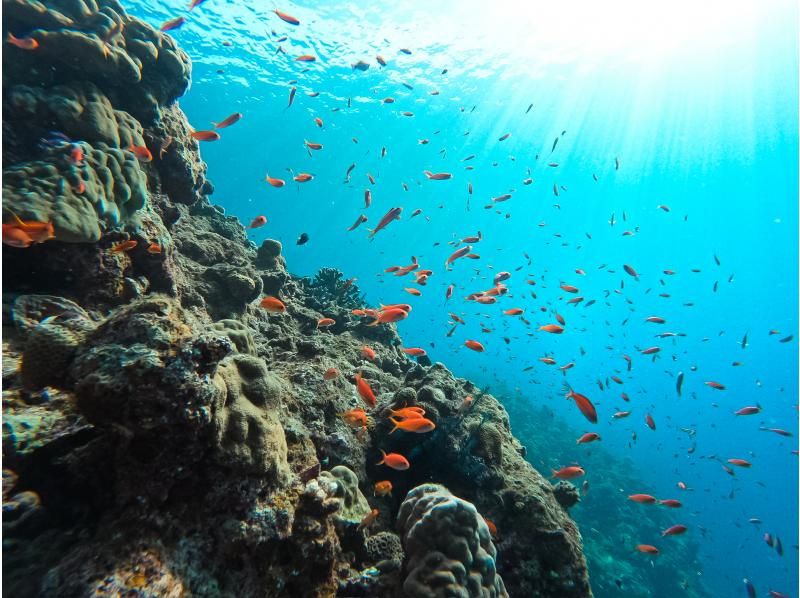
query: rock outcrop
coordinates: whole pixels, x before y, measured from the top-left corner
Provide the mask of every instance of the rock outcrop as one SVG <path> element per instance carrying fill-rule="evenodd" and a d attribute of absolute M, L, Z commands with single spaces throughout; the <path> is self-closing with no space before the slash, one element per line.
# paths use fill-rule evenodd
<path fill-rule="evenodd" d="M 440 515 L 469 552 L 456 558 L 466 572 L 455 577 L 468 596 L 479 586 L 488 595 L 590 597 L 579 531 L 563 507 L 569 493 L 557 492 L 524 459 L 502 404 L 467 381 L 455 378 L 443 364 L 415 363 L 399 350 L 400 341 L 394 325 L 371 326 L 351 312 L 367 300 L 339 271 L 324 269 L 311 280 L 290 275 L 278 241 L 250 244 L 241 224 L 209 201 L 213 189 L 186 118 L 174 102 L 188 87 L 191 63 L 171 37 L 128 15 L 116 0 L 5 0 L 5 27 L 38 40 L 36 53 L 9 47 L 4 54 L 4 224 L 16 219 L 52 222 L 56 238 L 4 250 L 3 426 L 4 590 L 13 596 L 121 595 L 164 596 L 400 596 L 437 587 L 433 552 L 447 553 L 432 532 Z M 437 427 L 424 435 L 389 433 L 388 408 L 418 404 Z M 355 390 L 354 375 L 360 372 L 378 397 L 366 428 L 349 426 L 339 414 L 363 405 Z M 381 450 L 406 454 L 412 468 L 400 472 L 377 465 Z M 275 314 L 258 306 L 265 293 L 282 299 L 287 311 Z M 377 481 L 392 482 L 392 494 L 373 492 Z M 498 540 L 492 543 L 484 516 L 497 525 Z M 433 480 L 446 486 L 454 495 L 422 485 Z M 153 159 L 145 160 L 130 147 L 147 147 Z M 316 327 L 322 316 L 336 320 L 328 329 Z M 376 351 L 372 360 L 362 354 L 365 343 Z"/>

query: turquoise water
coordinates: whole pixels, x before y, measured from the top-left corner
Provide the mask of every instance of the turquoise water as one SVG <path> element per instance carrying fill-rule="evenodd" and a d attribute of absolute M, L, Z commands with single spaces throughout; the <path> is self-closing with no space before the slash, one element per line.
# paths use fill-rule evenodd
<path fill-rule="evenodd" d="M 742 577 L 751 579 L 762 596 L 771 588 L 792 595 L 797 585 L 797 338 L 797 310 L 798 78 L 796 6 L 789 0 L 749 4 L 677 2 L 655 8 L 628 1 L 589 8 L 578 2 L 541 4 L 458 2 L 420 3 L 310 2 L 277 7 L 302 21 L 295 27 L 280 20 L 267 4 L 208 0 L 190 13 L 164 2 L 131 2 L 128 10 L 156 25 L 184 13 L 189 22 L 173 34 L 195 63 L 192 88 L 180 103 L 197 130 L 238 111 L 245 116 L 200 149 L 216 189 L 213 199 L 245 224 L 261 214 L 270 222 L 250 235 L 255 244 L 266 238 L 281 239 L 290 270 L 304 276 L 330 265 L 353 277 L 372 304 L 410 302 L 414 312 L 398 326 L 406 347 L 423 347 L 433 359 L 487 387 L 519 389 L 500 399 L 547 406 L 576 430 L 574 437 L 552 440 L 569 443 L 588 430 L 599 432 L 606 452 L 630 459 L 644 488 L 620 488 L 619 501 L 636 491 L 683 500 L 674 521 L 689 526 L 688 540 L 699 544 L 703 580 L 714 596 L 746 595 Z M 463 300 L 468 294 L 489 289 L 497 272 L 510 271 L 507 294 L 492 306 Z M 410 264 L 412 255 L 433 272 L 425 286 L 383 272 L 389 266 Z M 599 413 L 598 425 L 590 425 L 561 391 L 564 382 L 591 398 Z M 451 272 L 443 268 L 457 241 L 480 231 L 483 237 L 472 249 L 481 259 L 456 261 Z M 603 478 L 603 464 L 589 460 L 590 445 L 573 446 L 571 460 L 586 464 L 588 480 Z M 391 207 L 403 207 L 403 215 L 370 240 L 367 233 Z M 537 327 L 555 322 L 553 310 L 567 320 L 563 335 L 542 333 Z M 722 466 L 730 458 L 748 459 L 753 466 L 727 475 Z M 664 551 L 681 549 L 674 538 L 640 538 Z M 571 306 L 560 282 L 578 287 L 584 302 Z M 763 541 L 765 531 L 782 538 L 782 558 Z M 463 346 L 466 339 L 480 340 L 486 351 L 477 354 Z M 427 180 L 422 171 L 453 173 L 451 180 Z M 449 311 L 466 320 L 450 337 Z M 734 410 L 759 404 L 760 414 L 736 417 Z M 281 189 L 265 184 L 265 173 L 288 181 Z M 593 509 L 590 493 L 578 507 L 584 519 Z M 529 324 L 501 312 L 521 307 Z M 369 219 L 352 233 L 346 231 L 361 213 Z M 301 171 L 315 177 L 300 185 L 290 179 Z M 661 348 L 655 360 L 639 351 L 653 345 Z M 675 391 L 677 373 L 685 373 L 681 398 Z M 305 149 L 304 139 L 324 145 L 318 152 Z M 293 60 L 304 53 L 318 57 L 313 64 Z M 781 428 L 794 434 L 788 438 L 760 428 Z M 633 411 L 628 419 L 611 419 L 620 409 Z M 686 334 L 675 338 L 654 338 L 661 331 Z M 644 425 L 647 412 L 656 420 L 655 432 Z M 350 67 L 360 59 L 370 64 L 365 72 Z M 372 205 L 364 210 L 364 190 L 371 190 Z M 664 325 L 645 322 L 648 315 L 665 318 Z M 292 107 L 287 107 L 291 85 L 298 87 Z M 708 380 L 725 385 L 721 392 L 703 384 Z M 634 266 L 638 280 L 624 272 L 623 264 Z M 648 562 L 630 546 L 630 559 Z M 445 290 L 455 284 L 454 296 L 445 303 Z M 304 245 L 294 243 L 302 232 L 310 237 Z M 405 288 L 416 287 L 423 295 L 413 298 Z M 565 375 L 556 368 L 575 362 Z M 623 355 L 633 358 L 630 373 Z"/>

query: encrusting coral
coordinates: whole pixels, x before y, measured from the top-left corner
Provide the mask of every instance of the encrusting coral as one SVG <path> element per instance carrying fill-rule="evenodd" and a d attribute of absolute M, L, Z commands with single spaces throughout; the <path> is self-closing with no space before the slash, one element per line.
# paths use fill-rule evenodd
<path fill-rule="evenodd" d="M 437 595 L 437 567 L 447 571 L 445 583 L 486 595 L 549 596 L 584 598 L 591 596 L 578 530 L 546 481 L 524 459 L 500 402 L 438 364 L 407 358 L 394 325 L 371 326 L 351 310 L 368 306 L 355 284 L 340 271 L 325 267 L 312 281 L 290 275 L 278 241 L 266 240 L 256 249 L 239 221 L 208 201 L 213 190 L 186 117 L 174 102 L 188 87 L 191 63 L 171 37 L 128 15 L 116 0 L 3 0 L 6 28 L 39 41 L 36 52 L 9 46 L 3 57 L 7 109 L 3 111 L 4 223 L 20 218 L 53 223 L 56 239 L 4 251 L 3 454 L 15 475 L 6 498 L 11 518 L 5 528 L 3 589 L 13 596 L 60 595 L 350 596 Z M 390 433 L 389 408 L 419 405 L 437 428 L 428 434 Z M 364 426 L 350 426 L 342 415 L 364 406 L 354 383 L 358 372 L 377 397 Z M 399 472 L 380 464 L 381 451 L 407 454 L 411 468 Z M 279 298 L 287 308 L 279 314 L 258 306 L 265 293 Z M 482 516 L 490 517 L 500 532 L 496 548 Z M 392 491 L 377 493 L 376 482 L 388 483 Z M 335 320 L 328 328 L 316 325 L 323 316 Z M 435 479 L 456 495 L 438 486 L 419 486 Z M 447 537 L 458 554 L 439 544 Z M 406 551 L 394 531 L 396 517 Z"/>
<path fill-rule="evenodd" d="M 408 557 L 406 566 L 407 576 L 403 584 L 404 595 L 411 597 L 421 597 L 480 596 L 488 598 L 508 596 L 501 578 L 496 572 L 495 560 L 497 552 L 492 542 L 488 526 L 472 504 L 453 495 L 445 487 L 435 484 L 425 484 L 410 491 L 401 506 L 398 515 L 397 526 L 404 538 L 403 544 Z"/>

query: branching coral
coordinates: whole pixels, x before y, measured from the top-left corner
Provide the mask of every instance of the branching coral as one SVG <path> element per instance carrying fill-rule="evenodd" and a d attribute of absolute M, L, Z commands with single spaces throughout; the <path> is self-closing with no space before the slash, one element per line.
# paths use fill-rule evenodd
<path fill-rule="evenodd" d="M 351 309 L 361 307 L 365 304 L 365 299 L 355 283 L 346 281 L 342 272 L 334 268 L 321 268 L 311 281 L 305 277 L 302 282 L 304 288 L 312 300 L 316 302 L 319 309 L 335 303 L 343 307 Z"/>

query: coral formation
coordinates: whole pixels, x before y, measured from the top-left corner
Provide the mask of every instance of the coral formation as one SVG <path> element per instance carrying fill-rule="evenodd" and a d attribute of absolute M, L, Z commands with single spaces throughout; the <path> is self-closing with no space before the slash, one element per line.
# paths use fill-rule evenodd
<path fill-rule="evenodd" d="M 398 515 L 397 528 L 403 535 L 403 542 L 408 558 L 406 565 L 408 573 L 403 585 L 404 595 L 411 597 L 482 596 L 489 597 L 508 596 L 501 578 L 496 572 L 495 561 L 497 552 L 492 542 L 488 526 L 472 504 L 452 495 L 445 487 L 435 484 L 425 484 L 410 491 L 401 506 Z"/>
<path fill-rule="evenodd" d="M 354 472 L 345 466 L 339 465 L 329 471 L 321 472 L 320 478 L 329 482 L 332 487 L 330 494 L 340 502 L 340 507 L 337 515 L 338 519 L 352 523 L 358 523 L 371 511 L 366 498 L 358 487 L 358 477 Z"/>
<path fill-rule="evenodd" d="M 173 101 L 187 88 L 191 66 L 171 37 L 128 15 L 116 0 L 53 0 L 49 3 L 8 1 L 3 4 L 8 30 L 28 34 L 40 43 L 35 53 L 9 46 L 4 55 L 4 222 L 17 217 L 54 223 L 56 240 L 3 252 L 4 275 L 3 454 L 13 472 L 3 476 L 8 518 L 4 518 L 4 589 L 11 595 L 183 595 L 300 596 L 411 595 L 429 586 L 444 592 L 433 572 L 446 569 L 460 588 L 492 595 L 529 595 L 583 598 L 591 595 L 579 532 L 550 486 L 526 460 L 499 401 L 437 364 L 412 360 L 397 349 L 401 342 L 394 325 L 370 326 L 351 309 L 368 305 L 355 284 L 338 270 L 324 268 L 311 280 L 289 274 L 279 241 L 250 244 L 241 224 L 208 199 L 213 190 L 185 115 Z M 431 435 L 389 434 L 388 407 L 421 405 L 437 428 Z M 349 426 L 340 415 L 362 404 L 353 381 L 358 372 L 377 395 L 366 428 Z M 406 454 L 413 465 L 405 472 L 378 466 L 381 450 Z M 263 294 L 278 296 L 287 306 L 283 314 L 258 307 Z M 497 524 L 500 539 L 496 550 L 477 510 Z M 392 483 L 392 494 L 378 495 L 370 489 L 378 480 Z M 129 147 L 147 146 L 153 161 L 140 160 Z M 393 530 L 397 513 L 406 551 Z M 436 486 L 413 489 L 435 479 L 456 495 Z M 373 360 L 361 356 L 365 343 L 376 352 Z M 318 328 L 320 317 L 334 318 L 335 325 Z M 111 250 L 126 240 L 128 251 Z M 442 524 L 449 533 L 430 532 Z"/>

